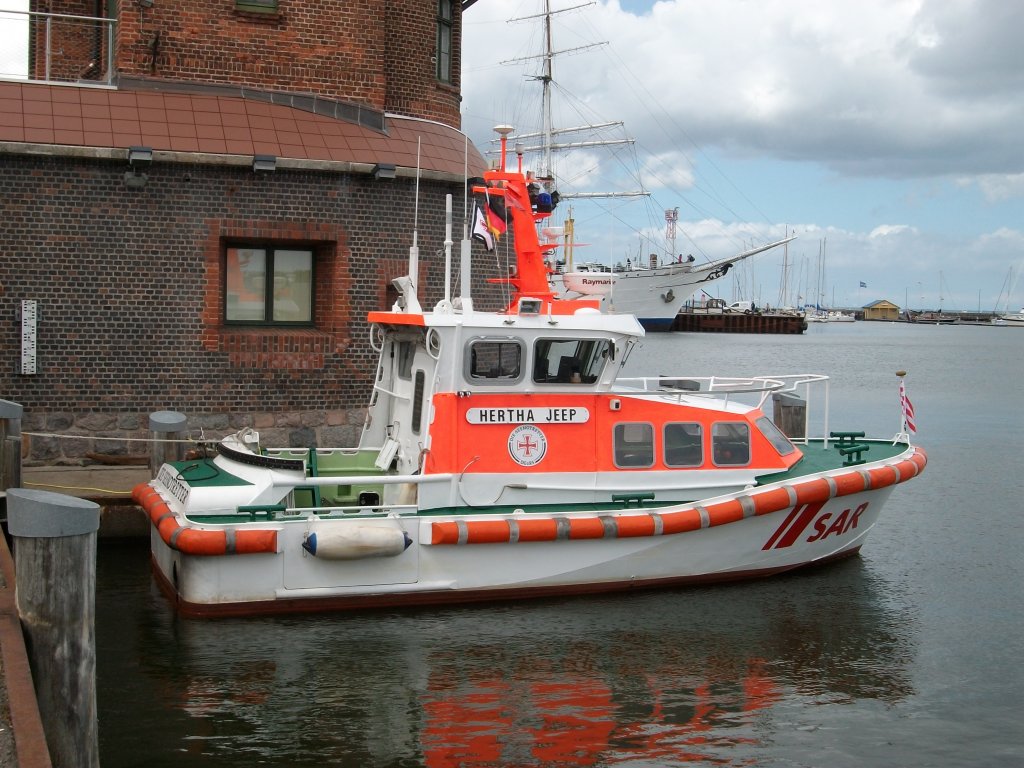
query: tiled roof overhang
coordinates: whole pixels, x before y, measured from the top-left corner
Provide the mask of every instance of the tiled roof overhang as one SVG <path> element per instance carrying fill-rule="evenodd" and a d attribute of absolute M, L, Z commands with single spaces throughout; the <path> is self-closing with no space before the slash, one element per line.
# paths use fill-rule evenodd
<path fill-rule="evenodd" d="M 116 159 L 126 158 L 128 146 L 145 146 L 154 150 L 154 160 L 222 165 L 250 165 L 255 154 L 277 156 L 277 167 L 360 172 L 368 172 L 377 162 L 397 165 L 399 175 L 412 175 L 419 166 L 423 177 L 457 181 L 481 173 L 485 164 L 477 149 L 455 128 L 437 122 L 388 114 L 384 131 L 291 106 L 238 96 L 0 81 L 0 153 L 28 153 Z"/>

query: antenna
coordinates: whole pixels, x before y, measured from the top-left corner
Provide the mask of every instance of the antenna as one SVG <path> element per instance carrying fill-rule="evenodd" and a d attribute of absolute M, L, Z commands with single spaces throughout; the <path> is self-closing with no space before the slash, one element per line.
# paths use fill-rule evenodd
<path fill-rule="evenodd" d="M 451 260 L 453 243 L 452 238 L 452 195 L 447 193 L 446 198 L 445 233 L 444 247 L 445 259 L 445 280 L 444 299 L 445 305 L 450 307 L 451 291 Z"/>
<path fill-rule="evenodd" d="M 418 259 L 419 255 L 418 242 L 418 223 L 419 191 L 421 170 L 420 151 L 421 137 L 417 137 L 417 148 L 416 177 L 414 201 L 414 221 L 413 242 L 409 252 L 409 266 L 408 271 L 413 290 L 416 290 L 418 283 Z"/>
<path fill-rule="evenodd" d="M 461 306 L 464 313 L 472 311 L 471 284 L 471 266 L 472 246 L 469 234 L 470 229 L 468 197 L 469 191 L 468 162 L 468 151 L 469 143 L 468 136 L 466 136 L 464 150 L 464 198 L 463 229 L 462 238 L 460 242 L 460 290 Z"/>

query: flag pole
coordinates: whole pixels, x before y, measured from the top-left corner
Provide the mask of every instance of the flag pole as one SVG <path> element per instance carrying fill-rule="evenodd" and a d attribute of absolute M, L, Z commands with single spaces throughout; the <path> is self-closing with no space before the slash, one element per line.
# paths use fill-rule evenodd
<path fill-rule="evenodd" d="M 904 370 L 899 370 L 895 372 L 899 380 L 900 416 L 900 430 L 894 438 L 894 444 L 901 441 L 910 444 L 910 431 L 916 431 L 916 427 L 913 423 L 912 419 L 913 413 L 913 408 L 906 394 L 904 378 L 908 372 Z"/>

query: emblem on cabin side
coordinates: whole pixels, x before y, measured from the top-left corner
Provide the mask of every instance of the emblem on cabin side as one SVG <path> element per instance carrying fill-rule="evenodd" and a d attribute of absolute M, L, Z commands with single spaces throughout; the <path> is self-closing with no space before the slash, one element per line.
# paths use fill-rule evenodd
<path fill-rule="evenodd" d="M 524 424 L 513 429 L 508 438 L 508 450 L 512 459 L 522 466 L 533 466 L 537 464 L 544 458 L 547 448 L 547 441 L 543 431 L 533 424 Z"/>

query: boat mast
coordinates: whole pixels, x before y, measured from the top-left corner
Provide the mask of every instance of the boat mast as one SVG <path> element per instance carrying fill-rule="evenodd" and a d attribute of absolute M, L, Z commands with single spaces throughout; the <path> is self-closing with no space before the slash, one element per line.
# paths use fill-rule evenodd
<path fill-rule="evenodd" d="M 544 23 L 545 49 L 542 74 L 540 77 L 542 84 L 543 153 L 541 178 L 548 179 L 553 179 L 553 174 L 551 158 L 552 130 L 551 99 L 551 85 L 553 77 L 553 55 L 550 0 L 545 0 Z"/>
<path fill-rule="evenodd" d="M 675 260 L 676 256 L 676 237 L 679 208 L 675 207 L 674 209 L 665 209 L 666 233 L 666 238 L 668 245 L 670 262 Z"/>
<path fill-rule="evenodd" d="M 542 110 L 541 131 L 511 135 L 508 140 L 521 143 L 525 139 L 539 139 L 540 145 L 521 146 L 523 152 L 541 152 L 541 161 L 538 180 L 554 182 L 553 152 L 565 150 L 633 144 L 635 140 L 631 138 L 613 139 L 600 139 L 556 143 L 556 137 L 564 135 L 615 127 L 623 127 L 624 122 L 616 121 L 556 129 L 553 124 L 552 98 L 553 72 L 553 60 L 557 56 L 608 45 L 606 41 L 555 51 L 553 44 L 552 17 L 556 14 L 574 11 L 595 4 L 590 2 L 553 10 L 549 0 L 545 0 L 543 12 L 530 16 L 518 17 L 512 21 L 531 21 L 541 17 L 544 27 L 544 50 L 542 54 L 505 60 L 502 65 L 540 59 L 542 63 L 541 74 L 533 77 L 542 83 Z M 649 192 L 643 189 L 635 191 L 607 192 L 569 192 L 559 191 L 561 199 L 623 198 L 627 197 L 650 196 Z"/>

